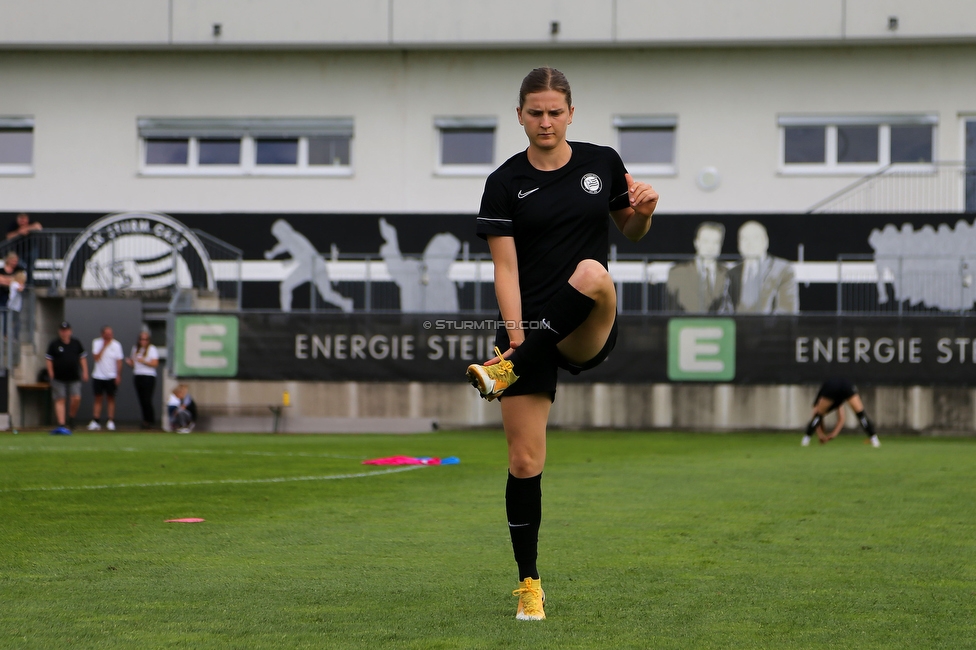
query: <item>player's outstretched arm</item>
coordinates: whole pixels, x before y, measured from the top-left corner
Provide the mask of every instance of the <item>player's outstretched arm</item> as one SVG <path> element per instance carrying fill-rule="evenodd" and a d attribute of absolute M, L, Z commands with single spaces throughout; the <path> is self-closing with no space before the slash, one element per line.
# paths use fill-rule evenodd
<path fill-rule="evenodd" d="M 628 188 L 630 207 L 610 212 L 616 226 L 630 241 L 637 242 L 648 232 L 653 214 L 657 206 L 659 196 L 652 186 L 646 183 L 635 182 L 628 172 L 625 177 Z"/>
<path fill-rule="evenodd" d="M 845 424 L 846 418 L 845 408 L 843 404 L 838 408 L 838 415 L 837 422 L 828 439 L 833 439 L 837 437 Z"/>
<path fill-rule="evenodd" d="M 512 350 L 523 342 L 526 334 L 519 326 L 522 320 L 520 287 L 518 271 L 517 253 L 513 237 L 507 236 L 488 236 L 488 242 L 494 267 L 494 282 L 497 301 L 502 318 L 506 323 L 511 349 L 503 351 L 506 358 L 510 355 Z M 485 365 L 491 365 L 498 362 L 496 358 L 488 361 Z"/>

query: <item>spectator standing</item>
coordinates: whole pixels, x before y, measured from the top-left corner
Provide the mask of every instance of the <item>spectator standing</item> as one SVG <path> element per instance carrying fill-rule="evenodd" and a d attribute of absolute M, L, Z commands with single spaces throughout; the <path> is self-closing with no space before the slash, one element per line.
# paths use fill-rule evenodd
<path fill-rule="evenodd" d="M 11 339 L 15 341 L 19 340 L 20 326 L 20 316 L 23 305 L 23 292 L 26 285 L 27 272 L 21 269 L 14 273 L 9 289 L 8 299 L 6 304 L 12 335 Z"/>
<path fill-rule="evenodd" d="M 21 237 L 25 237 L 32 232 L 42 230 L 44 226 L 36 221 L 31 221 L 30 216 L 26 213 L 20 213 L 9 226 L 6 236 L 7 241 L 15 240 Z"/>
<path fill-rule="evenodd" d="M 17 253 L 13 251 L 9 251 L 4 258 L 4 262 L 0 270 L 0 305 L 6 305 L 9 297 L 9 289 L 12 282 L 17 271 L 24 270 Z"/>
<path fill-rule="evenodd" d="M 187 384 L 179 384 L 170 395 L 167 402 L 167 410 L 171 429 L 181 434 L 189 434 L 194 427 L 197 416 L 196 405 L 189 393 Z"/>
<path fill-rule="evenodd" d="M 31 220 L 28 214 L 24 213 L 20 213 L 10 225 L 7 232 L 6 239 L 9 242 L 14 242 L 14 248 L 23 259 L 30 279 L 31 273 L 31 267 L 36 255 L 34 255 L 33 244 L 28 242 L 27 238 L 30 233 L 40 231 L 43 227 L 39 222 Z"/>
<path fill-rule="evenodd" d="M 130 356 L 126 359 L 126 363 L 133 369 L 135 390 L 138 396 L 142 416 L 141 429 L 146 430 L 151 429 L 155 420 L 155 412 L 153 402 L 153 396 L 156 380 L 159 357 L 158 349 L 151 342 L 150 332 L 141 330 L 136 344 L 132 349 Z"/>
<path fill-rule="evenodd" d="M 88 367 L 86 353 L 80 341 L 72 337 L 71 325 L 67 321 L 60 323 L 58 336 L 49 346 L 46 355 L 46 368 L 50 378 L 52 395 L 58 426 L 52 431 L 52 435 L 71 435 L 81 398 L 81 384 L 88 381 Z M 66 427 L 66 409 L 68 417 Z"/>
<path fill-rule="evenodd" d="M 93 418 L 88 426 L 88 430 L 92 431 L 101 429 L 99 422 L 101 415 L 103 401 L 107 403 L 107 420 L 106 427 L 110 432 L 116 429 L 114 421 L 115 411 L 115 398 L 118 386 L 121 380 L 122 363 L 125 356 L 121 344 L 115 339 L 112 327 L 105 325 L 101 331 L 101 337 L 93 340 L 92 349 L 94 361 L 94 368 L 92 373 L 94 397 L 93 408 Z"/>

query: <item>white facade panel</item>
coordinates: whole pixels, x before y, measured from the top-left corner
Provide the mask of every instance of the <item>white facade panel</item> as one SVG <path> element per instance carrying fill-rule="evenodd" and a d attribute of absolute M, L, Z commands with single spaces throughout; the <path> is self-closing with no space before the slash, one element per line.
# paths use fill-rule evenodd
<path fill-rule="evenodd" d="M 749 2 L 730 2 L 726 0 L 685 0 L 678 2 L 635 0 L 616 0 L 616 37 L 620 43 L 696 43 L 701 44 L 735 42 L 749 43 L 781 41 L 839 41 L 843 34 L 843 0 L 753 0 Z"/>
<path fill-rule="evenodd" d="M 0 5 L 0 44 L 25 46 L 55 44 L 67 46 L 93 44 L 111 45 L 156 46 L 166 44 L 169 39 L 169 0 L 1 0 Z"/>
<path fill-rule="evenodd" d="M 369 45 L 388 43 L 390 29 L 389 0 L 358 0 L 354 2 L 310 2 L 306 0 L 255 0 L 247 2 L 229 2 L 225 0 L 171 0 L 173 16 L 173 44 L 265 45 L 269 44 L 304 45 L 341 45 L 346 44 Z"/>
<path fill-rule="evenodd" d="M 847 0 L 846 34 L 849 39 L 882 39 L 886 40 L 948 38 L 971 39 L 976 35 L 976 3 L 960 0 L 929 0 L 925 2 L 914 0 Z"/>
<path fill-rule="evenodd" d="M 86 211 L 153 210 L 172 212 L 474 213 L 478 209 L 485 175 L 438 174 L 438 118 L 496 117 L 495 166 L 527 145 L 514 115 L 519 83 L 530 68 L 547 63 L 565 71 L 573 87 L 576 115 L 568 137 L 616 146 L 615 117 L 669 115 L 676 121 L 674 172 L 666 175 L 638 175 L 661 191 L 660 213 L 802 211 L 858 179 L 863 173 L 782 174 L 780 159 L 780 124 L 783 116 L 922 115 L 937 119 L 935 150 L 938 160 L 961 160 L 964 156 L 963 116 L 976 114 L 976 85 L 959 82 L 970 77 L 976 46 L 921 47 L 592 50 L 483 52 L 479 51 L 375 52 L 156 52 L 8 52 L 0 55 L 0 116 L 34 120 L 33 173 L 27 176 L 0 175 L 0 211 Z M 140 175 L 139 118 L 347 118 L 354 120 L 350 176 Z M 719 183 L 709 191 L 701 188 L 697 177 L 712 168 Z"/>
<path fill-rule="evenodd" d="M 357 2 L 333 0 L 250 0 L 241 3 L 230 0 L 0 0 L 0 47 L 186 48 L 211 46 L 266 49 L 299 47 L 321 49 L 390 47 L 420 49 L 434 47 L 479 48 L 598 46 L 749 46 L 758 44 L 790 46 L 907 39 L 929 42 L 976 39 L 976 4 L 959 0 L 934 0 L 922 4 L 914 0 L 697 0 L 552 0 L 542 3 L 525 3 L 514 0 L 364 0 Z"/>
<path fill-rule="evenodd" d="M 465 44 L 538 45 L 576 43 L 609 43 L 612 39 L 612 22 L 615 0 L 555 0 L 543 3 L 527 3 L 516 0 L 498 0 L 491 2 L 475 0 L 395 0 L 393 11 L 393 42 L 398 45 L 421 44 Z"/>

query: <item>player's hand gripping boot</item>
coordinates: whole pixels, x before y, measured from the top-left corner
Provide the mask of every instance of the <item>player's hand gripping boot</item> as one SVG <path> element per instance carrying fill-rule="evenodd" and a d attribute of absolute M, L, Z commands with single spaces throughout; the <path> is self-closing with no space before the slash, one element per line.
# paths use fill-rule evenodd
<path fill-rule="evenodd" d="M 496 399 L 506 389 L 519 378 L 514 373 L 512 362 L 504 358 L 497 345 L 494 349 L 498 359 L 497 363 L 489 365 L 472 364 L 467 369 L 466 375 L 471 384 L 479 390 L 483 398 L 489 401 Z"/>

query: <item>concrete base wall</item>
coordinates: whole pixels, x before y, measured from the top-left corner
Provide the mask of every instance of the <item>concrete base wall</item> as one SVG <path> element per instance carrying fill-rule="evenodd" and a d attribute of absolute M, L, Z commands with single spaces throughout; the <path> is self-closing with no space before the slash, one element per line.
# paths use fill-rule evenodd
<path fill-rule="evenodd" d="M 278 431 L 358 431 L 421 431 L 436 423 L 437 428 L 501 427 L 499 403 L 484 402 L 468 384 L 320 382 L 261 382 L 192 380 L 187 382 L 201 412 L 201 425 L 212 424 L 223 430 L 271 431 L 271 407 L 281 405 L 284 391 L 288 391 L 290 404 L 283 412 Z M 561 384 L 550 417 L 551 426 L 561 428 L 677 429 L 694 430 L 801 430 L 808 421 L 816 387 L 805 385 L 658 384 L 595 384 Z M 865 387 L 861 392 L 867 412 L 880 430 L 950 435 L 976 435 L 976 389 L 951 387 L 911 386 L 907 387 Z M 857 419 L 848 411 L 847 428 L 857 429 Z M 174 381 L 167 380 L 166 395 Z"/>

